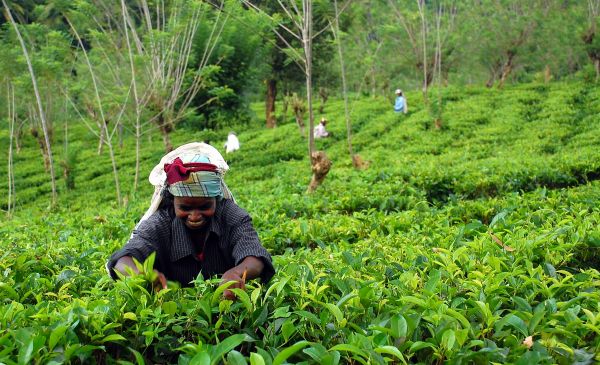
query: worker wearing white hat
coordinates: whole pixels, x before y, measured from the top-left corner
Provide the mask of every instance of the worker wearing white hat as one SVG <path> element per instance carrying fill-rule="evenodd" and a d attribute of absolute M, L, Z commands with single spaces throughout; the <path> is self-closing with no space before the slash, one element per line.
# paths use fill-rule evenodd
<path fill-rule="evenodd" d="M 405 98 L 401 89 L 396 89 L 395 93 L 396 97 L 394 106 L 394 110 L 397 114 L 401 112 L 405 114 L 407 113 L 407 103 L 406 98 Z"/>

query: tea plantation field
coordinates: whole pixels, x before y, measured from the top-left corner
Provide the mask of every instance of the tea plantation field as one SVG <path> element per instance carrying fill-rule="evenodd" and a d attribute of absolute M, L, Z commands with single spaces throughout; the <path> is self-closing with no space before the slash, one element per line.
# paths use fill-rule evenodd
<path fill-rule="evenodd" d="M 149 203 L 151 188 L 145 178 L 164 151 L 159 135 L 143 139 L 142 183 L 137 194 L 132 192 L 135 158 L 133 137 L 126 137 L 122 148 L 116 148 L 121 183 L 129 201 L 125 208 L 117 204 L 109 154 L 96 155 L 97 142 L 83 124 L 74 119 L 67 133 L 75 189 L 67 190 L 61 176 L 58 207 L 49 209 L 50 184 L 34 139 L 25 135 L 21 152 L 15 156 L 17 211 L 0 222 L 0 364 L 118 363 L 123 364 L 469 364 L 592 364 L 600 361 L 600 87 L 576 83 L 557 83 L 549 85 L 529 84 L 498 90 L 478 88 L 446 88 L 443 129 L 436 131 L 416 92 L 408 94 L 410 115 L 394 115 L 389 100 L 366 97 L 355 99 L 352 108 L 353 148 L 370 165 L 364 170 L 354 170 L 347 150 L 343 104 L 336 100 L 324 106 L 333 138 L 315 141 L 334 163 L 331 171 L 315 195 L 305 194 L 310 177 L 307 144 L 289 114 L 275 129 L 265 130 L 259 120 L 236 128 L 243 150 L 226 156 L 231 168 L 225 179 L 241 206 L 250 212 L 261 240 L 274 257 L 277 274 L 266 286 L 251 282 L 236 302 L 222 300 L 218 280 L 197 280 L 192 288 L 171 287 L 155 294 L 143 276 L 115 282 L 108 277 L 103 265 L 110 254 L 122 246 Z M 220 150 L 229 130 L 206 132 L 182 126 L 173 135 L 175 145 L 210 137 Z M 65 130 L 56 125 L 54 140 L 57 167 L 65 152 Z M 1 120 L 2 176 L 7 177 L 8 127 Z M 0 208 L 7 210 L 7 178 L 0 187 Z M 258 116 L 262 116 L 261 105 L 254 106 Z"/>

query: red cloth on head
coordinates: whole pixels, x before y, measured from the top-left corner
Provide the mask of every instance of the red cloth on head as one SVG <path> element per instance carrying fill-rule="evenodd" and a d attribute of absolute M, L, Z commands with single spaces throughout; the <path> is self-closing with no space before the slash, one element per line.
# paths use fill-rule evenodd
<path fill-rule="evenodd" d="M 202 163 L 198 162 L 194 163 L 184 163 L 178 156 L 171 164 L 167 163 L 163 166 L 167 176 L 167 183 L 170 185 L 181 181 L 185 181 L 188 179 L 191 172 L 206 171 L 217 172 L 217 166 L 209 163 Z"/>

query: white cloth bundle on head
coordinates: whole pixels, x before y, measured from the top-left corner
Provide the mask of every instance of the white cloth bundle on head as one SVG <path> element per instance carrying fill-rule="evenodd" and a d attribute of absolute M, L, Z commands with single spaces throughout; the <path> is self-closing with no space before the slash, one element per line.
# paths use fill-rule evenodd
<path fill-rule="evenodd" d="M 149 176 L 149 181 L 155 188 L 150 206 L 139 222 L 137 223 L 136 228 L 143 221 L 151 216 L 158 208 L 162 200 L 162 193 L 167 187 L 167 176 L 163 166 L 168 163 L 172 163 L 177 158 L 181 158 L 184 162 L 189 158 L 199 155 L 207 157 L 211 164 L 217 166 L 217 171 L 221 176 L 221 181 L 224 198 L 235 200 L 230 190 L 222 179 L 223 175 L 228 171 L 229 167 L 219 152 L 212 146 L 205 143 L 195 142 L 183 145 L 170 152 L 162 158 L 158 164 L 153 168 Z"/>
<path fill-rule="evenodd" d="M 240 149 L 240 144 L 238 139 L 234 132 L 230 133 L 229 134 L 227 140 L 225 144 L 226 149 L 226 153 L 234 152 L 235 151 Z"/>

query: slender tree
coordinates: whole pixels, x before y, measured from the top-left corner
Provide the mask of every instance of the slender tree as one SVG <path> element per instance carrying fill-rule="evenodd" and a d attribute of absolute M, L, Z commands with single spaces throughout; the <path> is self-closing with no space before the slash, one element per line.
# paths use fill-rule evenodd
<path fill-rule="evenodd" d="M 582 36 L 583 43 L 584 42 L 587 54 L 594 66 L 597 82 L 600 78 L 600 40 L 597 33 L 599 15 L 600 13 L 600 0 L 587 0 L 588 27 Z"/>
<path fill-rule="evenodd" d="M 422 87 L 423 95 L 426 105 L 428 102 L 428 97 L 427 93 L 429 81 L 428 82 L 427 55 L 427 33 L 428 29 L 427 22 L 425 15 L 424 0 L 416 0 L 418 7 L 419 13 L 419 17 L 421 21 L 422 55 L 422 60 L 423 80 Z"/>
<path fill-rule="evenodd" d="M 173 2 L 169 8 L 160 0 L 153 11 L 144 0 L 141 5 L 141 15 L 138 20 L 146 32 L 145 37 L 141 36 L 132 20 L 127 21 L 128 30 L 136 45 L 135 52 L 142 58 L 149 60 L 145 78 L 147 82 L 145 86 L 149 94 L 147 105 L 154 115 L 150 120 L 155 122 L 161 132 L 166 150 L 170 151 L 172 147 L 169 136 L 176 123 L 187 115 L 189 111 L 188 107 L 216 69 L 207 66 L 229 16 L 221 11 L 223 4 L 219 4 L 215 11 L 211 29 L 203 47 L 196 69 L 189 69 L 195 36 L 201 22 L 212 14 L 210 5 L 197 0 L 181 0 Z"/>
<path fill-rule="evenodd" d="M 117 202 L 118 204 L 122 204 L 122 200 L 117 163 L 112 142 L 112 136 L 107 126 L 108 122 L 104 113 L 105 103 L 100 94 L 100 88 L 97 79 L 97 73 L 91 63 L 88 53 L 78 32 L 75 28 L 70 20 L 66 18 L 79 44 L 83 54 L 92 83 L 95 99 L 95 110 L 98 110 L 100 130 L 99 134 L 101 138 L 102 143 L 107 145 L 112 166 L 115 185 L 115 190 Z"/>
<path fill-rule="evenodd" d="M 479 64 L 487 69 L 488 77 L 485 84 L 488 88 L 496 85 L 500 88 L 504 86 L 516 68 L 522 65 L 520 58 L 535 41 L 532 38 L 533 32 L 540 22 L 546 22 L 545 18 L 539 14 L 546 1 L 540 0 L 525 2 L 515 2 L 499 0 L 472 0 L 469 4 L 470 6 L 462 9 L 465 13 L 462 19 L 464 46 L 467 50 L 467 54 L 472 54 L 474 58 L 478 60 Z"/>
<path fill-rule="evenodd" d="M 385 41 L 381 35 L 382 31 L 379 22 L 382 20 L 377 18 L 376 9 L 376 2 L 371 0 L 363 2 L 362 8 L 359 9 L 359 22 L 363 23 L 364 29 L 360 29 L 355 32 L 355 47 L 359 49 L 360 62 L 364 67 L 365 71 L 361 81 L 361 88 L 363 83 L 371 89 L 370 95 L 374 98 L 377 96 L 378 87 L 381 83 L 382 76 L 380 72 L 386 62 L 382 62 L 381 51 L 385 45 Z"/>
<path fill-rule="evenodd" d="M 8 160 L 7 172 L 8 178 L 8 186 L 7 209 L 7 215 L 10 217 L 14 208 L 15 196 L 15 191 L 13 163 L 13 137 L 15 133 L 15 122 L 16 118 L 14 89 L 11 81 L 7 81 L 7 97 L 9 129 L 9 137 Z"/>
<path fill-rule="evenodd" d="M 344 103 L 344 112 L 346 124 L 348 149 L 354 168 L 361 168 L 365 166 L 358 154 L 354 154 L 352 143 L 352 127 L 349 109 L 348 94 L 347 88 L 346 73 L 341 35 L 339 24 L 340 8 L 339 10 L 337 0 L 334 0 L 334 5 L 335 15 L 333 21 L 333 25 L 331 28 L 337 46 L 340 65 L 340 73 L 342 81 L 342 92 Z M 349 0 L 345 5 L 347 6 L 350 2 Z"/>
<path fill-rule="evenodd" d="M 57 199 L 56 180 L 55 176 L 53 159 L 49 135 L 45 113 L 37 83 L 36 77 L 28 51 L 22 36 L 7 4 L 5 0 L 2 0 L 6 16 L 12 25 L 19 40 L 28 68 L 31 78 L 37 105 L 39 119 L 40 119 L 42 126 L 49 164 L 52 194 L 52 205 L 56 205 Z"/>
<path fill-rule="evenodd" d="M 435 20 L 436 40 L 434 70 L 434 81 L 437 77 L 437 98 L 434 114 L 434 125 L 437 130 L 442 128 L 443 103 L 442 96 L 442 57 L 442 44 L 440 30 L 443 11 L 443 5 L 440 3 L 437 10 Z"/>
<path fill-rule="evenodd" d="M 136 143 L 135 152 L 135 174 L 134 178 L 133 191 L 137 191 L 139 181 L 140 169 L 140 142 L 142 135 L 142 125 L 141 121 L 142 109 L 148 101 L 147 97 L 141 95 L 138 91 L 137 73 L 134 61 L 134 46 L 130 34 L 130 28 L 129 24 L 131 24 L 125 0 L 121 0 L 121 11 L 123 22 L 123 26 L 127 47 L 127 51 L 131 73 L 131 89 L 133 94 L 134 116 L 134 134 Z M 137 50 L 139 51 L 139 42 Z"/>
<path fill-rule="evenodd" d="M 308 150 L 311 167 L 313 174 L 308 188 L 308 192 L 314 192 L 322 182 L 331 168 L 331 162 L 327 157 L 324 151 L 315 151 L 315 147 L 313 131 L 314 127 L 313 94 L 312 92 L 313 68 L 313 40 L 315 36 L 320 34 L 327 29 L 327 27 L 322 29 L 315 33 L 313 30 L 313 0 L 302 0 L 299 7 L 294 1 L 290 1 L 286 6 L 283 1 L 277 0 L 283 13 L 291 22 L 292 26 L 287 26 L 281 22 L 277 23 L 273 30 L 278 37 L 287 47 L 284 51 L 288 52 L 294 62 L 298 65 L 305 75 L 305 81 L 307 101 L 309 127 L 308 132 Z M 282 35 L 283 32 L 291 36 L 302 44 L 302 50 L 300 51 L 291 46 L 287 38 Z M 248 0 L 242 0 L 246 5 L 255 10 L 264 13 L 261 9 Z"/>

